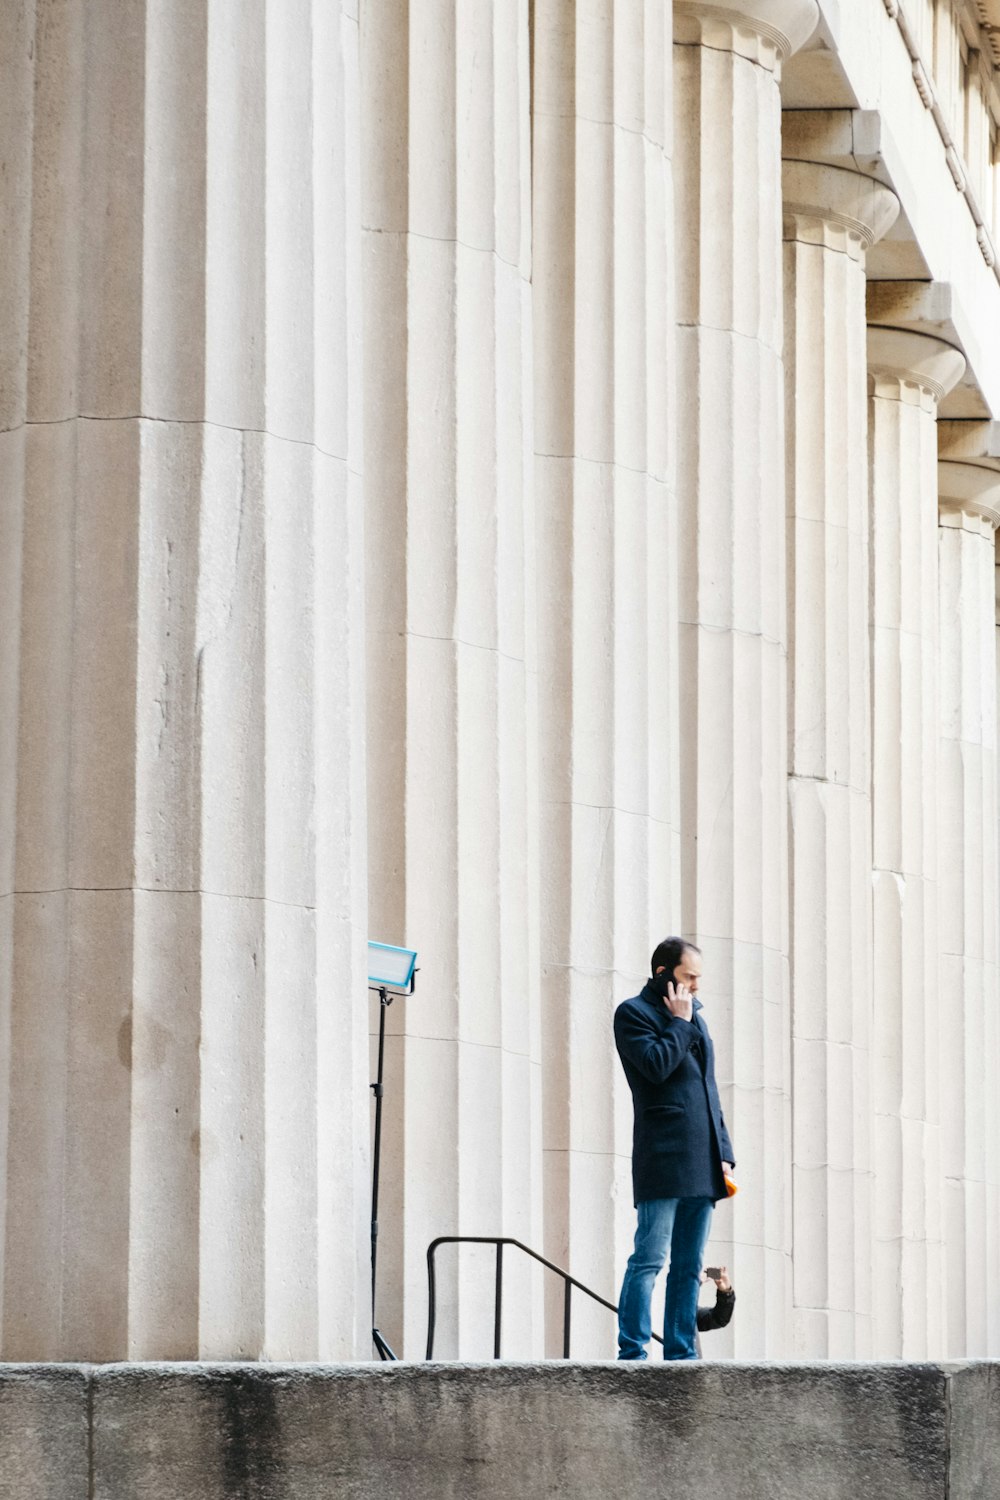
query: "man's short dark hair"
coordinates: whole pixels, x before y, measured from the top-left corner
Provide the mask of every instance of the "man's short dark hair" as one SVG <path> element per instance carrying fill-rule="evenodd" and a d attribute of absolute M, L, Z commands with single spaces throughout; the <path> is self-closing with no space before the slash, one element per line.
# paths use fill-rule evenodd
<path fill-rule="evenodd" d="M 651 974 L 655 975 L 657 970 L 662 967 L 671 978 L 686 952 L 702 953 L 697 945 L 678 936 L 670 936 L 661 941 L 654 950 L 651 959 Z"/>

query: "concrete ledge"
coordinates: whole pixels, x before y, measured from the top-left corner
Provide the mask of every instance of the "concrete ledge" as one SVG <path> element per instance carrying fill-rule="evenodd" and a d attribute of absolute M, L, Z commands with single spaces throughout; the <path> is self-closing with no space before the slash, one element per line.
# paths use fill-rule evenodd
<path fill-rule="evenodd" d="M 982 1362 L 950 1367 L 949 1380 L 950 1411 L 949 1432 L 950 1445 L 949 1488 L 946 1492 L 951 1500 L 970 1500 L 974 1497 L 1000 1497 L 1000 1364 Z"/>
<path fill-rule="evenodd" d="M 78 1500 L 89 1495 L 90 1378 L 85 1367 L 69 1365 L 0 1365 L 0 1500 Z"/>
<path fill-rule="evenodd" d="M 653 1500 L 660 1495 L 718 1500 L 846 1500 L 867 1495 L 902 1500 L 978 1500 L 1000 1494 L 1000 1365 L 647 1365 L 561 1364 L 281 1366 L 223 1365 L 0 1366 L 0 1500 L 331 1500 L 401 1497 L 412 1500 L 496 1500 L 562 1496 L 576 1500 Z"/>

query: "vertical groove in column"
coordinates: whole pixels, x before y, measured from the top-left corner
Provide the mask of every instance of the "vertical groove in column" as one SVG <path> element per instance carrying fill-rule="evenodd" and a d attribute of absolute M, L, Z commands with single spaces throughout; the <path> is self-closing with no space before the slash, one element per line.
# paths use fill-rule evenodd
<path fill-rule="evenodd" d="M 874 1357 L 926 1358 L 941 1354 L 944 1286 L 940 1188 L 939 1018 L 935 1008 L 938 972 L 936 796 L 938 717 L 938 567 L 935 415 L 937 400 L 960 376 L 965 364 L 959 352 L 923 335 L 870 327 L 868 336 L 872 605 L 872 798 L 875 991 L 872 1070 L 875 1197 L 873 1263 Z"/>
<path fill-rule="evenodd" d="M 14 521 L 20 528 L 20 613 L 12 639 L 18 640 L 18 706 L 12 771 L 14 828 L 9 961 L 11 1085 L 8 1097 L 3 1342 L 4 1357 L 54 1359 L 61 1353 L 59 1306 L 50 1289 L 61 1283 L 63 1168 L 67 1082 L 66 1045 L 70 903 L 68 888 L 69 722 L 65 709 L 71 689 L 76 424 L 62 423 L 11 435 L 5 446 L 19 437 L 17 460 L 23 487 Z"/>
<path fill-rule="evenodd" d="M 85 50 L 85 6 L 82 0 L 71 0 L 59 9 L 47 5 L 36 19 L 34 31 L 35 66 L 33 115 L 22 115 L 22 125 L 31 118 L 32 176 L 28 350 L 28 421 L 36 423 L 61 421 L 76 415 L 80 409 L 78 383 L 81 338 L 79 329 L 81 286 L 78 223 L 83 205 Z"/>
<path fill-rule="evenodd" d="M 669 372 L 670 67 L 662 8 L 651 3 L 614 14 L 588 5 L 575 15 L 549 3 L 535 5 L 534 226 L 536 472 L 538 489 L 539 725 L 541 752 L 542 948 L 546 1253 L 595 1287 L 614 1290 L 626 1257 L 632 1216 L 626 1093 L 611 1041 L 613 1007 L 644 982 L 651 943 L 676 926 L 676 794 L 671 775 L 677 729 L 673 650 L 676 602 L 671 479 L 672 390 Z M 608 1318 L 581 1309 L 573 1354 L 604 1357 L 614 1349 Z M 561 1348 L 561 1310 L 554 1297 L 548 1309 L 547 1347 Z"/>
<path fill-rule="evenodd" d="M 187 4 L 181 26 L 156 7 L 147 16 L 142 311 L 142 400 L 146 410 L 183 417 L 185 425 L 154 421 L 141 427 L 138 522 L 140 593 L 137 616 L 135 943 L 130 1044 L 133 1076 L 129 1252 L 129 1357 L 180 1356 L 200 1347 L 201 1244 L 201 1144 L 199 1047 L 202 1023 L 201 821 L 198 634 L 199 561 L 207 435 L 199 422 L 205 399 L 205 296 L 207 16 Z"/>
<path fill-rule="evenodd" d="M 407 502 L 408 221 L 409 98 L 409 3 L 398 9 L 366 5 L 361 13 L 359 38 L 363 319 L 363 424 L 369 439 L 365 479 L 365 603 L 368 820 L 368 931 L 375 940 L 416 942 L 408 933 L 405 846 L 408 633 Z M 408 1204 L 403 1146 L 405 1051 L 396 1038 L 406 1022 L 395 1009 L 389 1012 L 386 1052 L 386 1097 L 396 1108 L 384 1110 L 381 1203 L 394 1205 L 392 1215 L 380 1209 L 378 1322 L 398 1350 L 402 1336 L 405 1239 L 400 1229 Z M 379 1023 L 374 1007 L 370 1006 L 372 1025 Z"/>
<path fill-rule="evenodd" d="M 991 1081 L 986 1090 L 986 1133 L 989 1140 L 996 1140 L 1000 1134 L 1000 1092 L 991 1084 L 1000 1069 L 1000 900 L 994 906 L 992 940 L 998 963 L 997 998 L 985 1017 L 984 1063 Z M 993 1151 L 987 1155 L 986 1207 L 987 1259 L 989 1264 L 996 1264 L 1000 1251 L 1000 1162 Z M 995 551 L 994 575 L 996 675 L 994 679 L 998 711 L 994 717 L 994 743 L 1000 749 L 1000 691 L 996 691 L 996 685 L 1000 680 L 1000 560 Z M 990 1296 L 987 1306 L 987 1338 L 990 1351 L 1000 1349 L 1000 1297 Z M 997 860 L 998 882 L 1000 886 L 1000 786 L 995 778 L 992 791 L 997 803 L 993 857 Z M 1000 753 L 996 777 L 1000 778 Z"/>
<path fill-rule="evenodd" d="M 17 758 L 20 705 L 18 658 L 11 645 L 20 635 L 25 484 L 24 479 L 25 434 L 22 422 L 11 430 L 0 433 L 0 639 L 9 644 L 0 654 L 0 1349 L 3 1345 L 4 1300 L 2 1294 L 5 1255 L 9 1129 L 11 1101 L 11 1067 L 15 861 L 17 817 Z"/>
<path fill-rule="evenodd" d="M 532 842 L 528 828 L 533 758 L 529 706 L 532 501 L 525 456 L 530 430 L 530 388 L 525 381 L 530 319 L 524 164 L 528 126 L 528 6 L 413 2 L 405 18 L 365 11 L 362 58 L 366 144 L 364 195 L 366 314 L 365 423 L 378 446 L 370 473 L 367 559 L 370 658 L 371 934 L 418 945 L 427 984 L 390 1015 L 389 1078 L 380 1291 L 389 1342 L 412 1351 L 425 1337 L 425 1250 L 437 1234 L 506 1232 L 537 1239 L 538 1185 L 533 1173 L 538 1082 Z M 441 1353 L 475 1356 L 489 1349 L 491 1326 L 481 1292 L 489 1254 L 454 1250 L 442 1265 L 439 1329 Z M 528 1350 L 534 1319 L 531 1296 L 516 1300 L 505 1348 Z"/>
<path fill-rule="evenodd" d="M 355 1358 L 368 1352 L 369 1209 L 370 1205 L 368 1015 L 364 999 L 368 911 L 366 746 L 358 726 L 366 726 L 364 473 L 366 461 L 362 423 L 362 289 L 360 172 L 361 146 L 359 0 L 343 0 L 338 9 L 313 0 L 313 99 L 314 427 L 317 503 L 315 513 L 315 672 L 314 747 L 319 795 L 316 816 L 317 1171 L 320 1194 L 318 1225 L 318 1346 L 320 1358 Z M 355 1230 L 345 1234 L 345 1205 Z"/>
<path fill-rule="evenodd" d="M 142 116 L 144 17 L 131 13 L 113 33 L 110 18 L 71 4 L 34 17 L 35 90 L 20 127 L 29 129 L 33 155 L 22 563 L 19 631 L 20 712 L 18 718 L 11 1025 L 14 1089 L 10 1097 L 3 1347 L 7 1357 L 53 1357 L 78 1349 L 105 1358 L 126 1350 L 130 1077 L 120 1058 L 128 1053 L 134 769 L 128 733 L 113 741 L 107 731 L 135 702 L 134 624 L 137 581 L 133 510 L 138 464 L 137 423 L 78 423 L 80 412 L 121 416 L 122 379 L 137 368 L 136 277 L 126 263 L 142 192 L 141 129 L 111 171 L 112 136 L 125 117 Z M 86 78 L 93 79 L 94 99 L 83 111 Z M 86 200 L 81 195 L 84 161 L 91 167 Z M 120 368 L 109 350 L 119 337 Z"/>
<path fill-rule="evenodd" d="M 5 1101 L 6 1165 L 1 1346 L 4 1358 L 54 1359 L 67 1354 L 60 1321 L 63 1232 L 63 1190 L 69 1072 L 67 1051 L 72 903 L 69 889 L 70 717 L 66 711 L 72 680 L 76 460 L 78 395 L 79 208 L 83 143 L 84 6 L 73 2 L 61 8 L 24 8 L 18 40 L 33 60 L 33 70 L 17 74 L 25 92 L 5 91 L 5 102 L 20 110 L 7 140 L 20 139 L 20 174 L 4 178 L 30 197 L 15 222 L 29 235 L 27 253 L 4 263 L 4 273 L 26 276 L 19 294 L 24 350 L 19 350 L 11 418 L 28 424 L 1 439 L 20 485 L 12 522 L 18 533 L 19 589 L 6 597 L 19 614 L 7 639 L 16 641 L 16 712 L 6 721 L 15 735 L 5 788 L 12 817 L 8 928 L 10 1087 Z"/>
<path fill-rule="evenodd" d="M 807 1358 L 862 1358 L 871 1348 L 871 1289 L 870 1022 L 872 991 L 868 505 L 864 259 L 866 248 L 887 230 L 899 207 L 894 195 L 866 176 L 811 163 L 787 162 L 783 165 L 787 454 L 789 678 L 789 858 L 793 1124 L 793 1278 L 795 1354 Z"/>
<path fill-rule="evenodd" d="M 535 420 L 535 484 L 537 504 L 539 813 L 540 819 L 540 955 L 543 1080 L 542 1105 L 544 1251 L 561 1265 L 570 1253 L 570 1141 L 569 1118 L 572 1072 L 567 1033 L 572 982 L 569 954 L 572 890 L 572 758 L 567 752 L 567 712 L 548 712 L 547 704 L 572 702 L 574 689 L 571 623 L 576 604 L 573 561 L 573 503 L 576 197 L 575 142 L 577 28 L 574 16 L 563 6 L 536 1 L 534 9 L 532 103 L 532 240 Z M 551 1299 L 546 1306 L 546 1353 L 556 1353 L 555 1306 Z"/>
<path fill-rule="evenodd" d="M 364 784 L 357 748 L 362 743 L 359 495 L 360 439 L 347 397 L 349 361 L 356 356 L 357 257 L 357 194 L 343 163 L 356 147 L 356 8 L 244 6 L 235 25 L 226 6 L 134 4 L 122 9 L 47 6 L 35 25 L 31 295 L 21 568 L 19 721 L 11 1040 L 24 1097 L 11 1098 L 3 1354 L 19 1358 L 348 1357 L 359 1352 L 354 1310 L 364 1278 L 365 1043 L 355 1018 L 364 975 Z M 322 100 L 324 152 L 316 151 L 314 91 Z M 330 1203 L 361 1232 L 330 1231 Z M 324 1287 L 340 1277 L 337 1313 Z"/>
<path fill-rule="evenodd" d="M 0 653 L 0 1290 L 3 1285 L 6 1238 L 7 1172 L 12 1079 L 10 1068 L 12 1030 L 15 862 L 17 821 L 17 757 L 20 711 L 20 686 L 17 654 L 12 645 L 20 636 L 25 486 L 25 425 L 27 406 L 33 130 L 30 126 L 35 79 L 35 6 L 28 3 L 7 18 L 5 41 L 5 86 L 0 101 L 0 137 L 4 142 L 4 171 L 0 176 L 0 326 L 7 331 L 0 350 L 0 641 L 8 644 Z M 0 1344 L 3 1348 L 4 1297 L 0 1293 Z"/>
<path fill-rule="evenodd" d="M 817 17 L 812 3 L 788 4 L 757 31 L 745 10 L 680 0 L 675 7 L 675 114 L 677 141 L 679 555 L 691 561 L 680 573 L 681 786 L 682 927 L 704 951 L 703 999 L 716 1042 L 718 1078 L 746 1192 L 716 1213 L 716 1253 L 751 1292 L 751 1304 L 726 1338 L 731 1350 L 755 1356 L 785 1351 L 790 1310 L 790 1116 L 787 897 L 785 553 L 781 258 L 780 103 L 777 81 L 780 60 L 805 40 Z"/>
<path fill-rule="evenodd" d="M 23 426 L 26 417 L 28 357 L 33 132 L 32 121 L 35 80 L 35 4 L 33 0 L 11 12 L 5 19 L 4 89 L 0 101 L 0 138 L 5 142 L 4 169 L 0 182 L 0 325 L 6 331 L 0 351 L 0 435 L 6 436 Z"/>
<path fill-rule="evenodd" d="M 997 1011 L 996 940 L 997 912 L 995 604 L 995 525 L 1000 516 L 1000 474 L 985 466 L 946 460 L 938 463 L 941 693 L 938 789 L 940 946 L 939 995 L 939 1055 L 942 1077 L 942 1159 L 947 1323 L 944 1352 L 951 1357 L 982 1357 L 989 1354 L 989 1278 L 981 1270 L 989 1263 L 988 1184 L 993 1142 L 988 1129 L 989 1095 L 995 1091 L 995 1054 L 989 1052 L 989 1018 Z"/>
<path fill-rule="evenodd" d="M 572 1267 L 589 1285 L 614 1286 L 612 1197 L 615 1138 L 613 1103 L 617 1069 L 607 1025 L 614 1005 L 616 840 L 614 730 L 618 596 L 615 589 L 618 508 L 624 504 L 626 481 L 616 466 L 615 396 L 619 373 L 615 363 L 615 191 L 617 183 L 615 57 L 619 37 L 614 16 L 596 9 L 577 19 L 575 49 L 575 107 L 573 119 L 575 194 L 573 289 L 574 356 L 572 372 L 573 430 L 569 475 L 572 497 L 570 544 L 574 604 L 567 620 L 571 694 L 553 682 L 545 696 L 549 712 L 559 702 L 569 734 L 562 751 L 570 759 L 568 925 L 565 935 L 568 991 L 563 1014 L 553 1017 L 545 990 L 547 1030 L 555 1018 L 567 1056 L 568 1090 L 562 1105 L 566 1141 L 565 1180 L 560 1193 L 550 1178 L 546 1192 L 547 1244 L 562 1215 L 566 1245 L 555 1258 Z M 611 1352 L 611 1330 L 592 1313 L 574 1348 L 579 1354 Z M 553 955 L 543 952 L 543 985 Z M 546 1328 L 550 1342 L 554 1331 L 551 1304 Z M 594 1347 L 595 1323 L 605 1338 Z M 580 1108 L 585 1091 L 590 1107 Z"/>
<path fill-rule="evenodd" d="M 314 169 L 315 96 L 337 78 L 327 53 L 328 82 L 312 74 L 318 61 L 315 0 L 293 0 L 290 4 L 269 5 L 266 13 L 265 288 L 266 409 L 264 562 L 267 593 L 263 612 L 266 686 L 262 749 L 265 771 L 265 1194 L 264 1211 L 265 1348 L 270 1358 L 287 1358 L 295 1348 L 317 1347 L 319 1286 L 328 1272 L 318 1263 L 319 1015 L 324 1002 L 316 987 L 317 852 L 312 807 L 326 798 L 315 760 L 317 691 L 309 691 L 324 669 L 317 654 L 317 598 L 326 581 L 316 572 L 319 517 L 333 502 L 327 458 L 316 448 L 316 371 L 324 353 L 316 347 L 316 195 L 325 188 L 323 168 Z M 348 454 L 341 449 L 340 508 L 347 504 L 343 476 Z M 346 204 L 338 204 L 342 243 L 346 238 Z M 304 643 L 308 643 L 307 664 L 298 660 Z M 344 138 L 346 119 L 334 137 Z"/>
<path fill-rule="evenodd" d="M 201 952 L 202 982 L 216 1000 L 201 1022 L 199 1119 L 201 1283 L 200 1341 L 211 1357 L 231 1343 L 251 1358 L 266 1348 L 267 991 L 271 960 L 266 902 L 269 800 L 265 772 L 267 645 L 272 598 L 267 573 L 266 465 L 272 439 L 265 436 L 270 392 L 267 339 L 268 5 L 252 0 L 239 14 L 220 4 L 209 9 L 207 45 L 206 356 L 206 416 L 217 425 L 206 432 L 198 566 L 197 711 L 201 793 L 199 839 L 203 895 Z M 234 1245 L 231 1225 L 241 1226 Z"/>

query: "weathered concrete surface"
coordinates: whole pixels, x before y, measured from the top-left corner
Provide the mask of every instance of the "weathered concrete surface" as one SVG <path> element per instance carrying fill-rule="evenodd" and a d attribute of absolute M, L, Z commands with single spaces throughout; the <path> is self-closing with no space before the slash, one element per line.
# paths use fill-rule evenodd
<path fill-rule="evenodd" d="M 51 1365 L 0 1365 L 0 1500 L 85 1500 L 88 1495 L 89 1444 L 88 1439 L 88 1373 L 84 1367 Z"/>
<path fill-rule="evenodd" d="M 251 1366 L 109 1366 L 97 1371 L 94 1382 L 93 1500 L 218 1500 L 227 1496 L 261 1500 L 366 1500 L 370 1496 L 405 1496 L 410 1500 L 495 1500 L 499 1497 L 675 1497 L 712 1495 L 713 1500 L 838 1500 L 863 1494 L 901 1500 L 970 1500 L 996 1494 L 997 1367 L 883 1366 L 618 1366 L 551 1363 L 546 1365 L 271 1367 Z M 955 1429 L 953 1473 L 949 1476 L 949 1421 Z"/>
<path fill-rule="evenodd" d="M 988 1500 L 1000 1495 L 1000 1368 L 994 1363 L 979 1362 L 951 1368 L 949 1383 L 950 1488 L 947 1492 L 950 1500 Z"/>
<path fill-rule="evenodd" d="M 552 1363 L 541 1365 L 191 1365 L 0 1366 L 0 1500 L 371 1500 L 534 1500 L 534 1496 L 581 1500 L 695 1500 L 876 1500 L 991 1500 L 1000 1494 L 1000 1366 L 986 1363 L 959 1365 L 617 1365 Z"/>

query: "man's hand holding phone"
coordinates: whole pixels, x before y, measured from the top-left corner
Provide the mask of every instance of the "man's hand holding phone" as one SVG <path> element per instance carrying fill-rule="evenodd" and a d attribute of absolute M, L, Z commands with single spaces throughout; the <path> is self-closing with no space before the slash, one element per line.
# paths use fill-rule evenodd
<path fill-rule="evenodd" d="M 691 1021 L 693 1013 L 693 995 L 686 985 L 680 982 L 675 985 L 672 981 L 667 981 L 665 1003 L 668 1010 L 672 1016 L 687 1021 Z"/>

